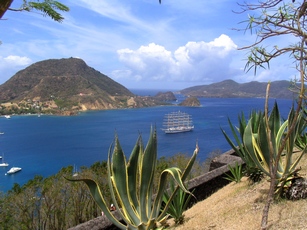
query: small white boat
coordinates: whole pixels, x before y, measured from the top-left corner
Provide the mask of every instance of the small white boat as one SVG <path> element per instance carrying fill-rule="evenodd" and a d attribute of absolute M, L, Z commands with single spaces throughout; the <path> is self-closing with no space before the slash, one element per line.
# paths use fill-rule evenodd
<path fill-rule="evenodd" d="M 2 158 L 2 163 L 0 163 L 0 167 L 7 167 L 9 164 L 5 162 L 4 161 L 4 155 L 0 157 L 1 160 Z"/>
<path fill-rule="evenodd" d="M 74 164 L 74 168 L 73 177 L 75 177 L 79 175 L 77 169 L 75 165 Z"/>
<path fill-rule="evenodd" d="M 12 167 L 8 172 L 7 170 L 7 174 L 13 174 L 18 172 L 22 170 L 22 168 L 18 167 Z"/>
<path fill-rule="evenodd" d="M 9 115 L 5 115 L 5 118 L 10 119 L 12 117 Z"/>

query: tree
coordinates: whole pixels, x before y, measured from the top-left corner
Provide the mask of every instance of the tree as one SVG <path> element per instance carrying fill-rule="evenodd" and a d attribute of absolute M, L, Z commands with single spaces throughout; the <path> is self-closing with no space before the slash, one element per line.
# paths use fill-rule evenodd
<path fill-rule="evenodd" d="M 274 198 L 274 192 L 276 188 L 276 174 L 279 160 L 287 140 L 293 131 L 297 119 L 302 108 L 303 99 L 305 98 L 304 91 L 304 83 L 306 79 L 306 64 L 307 57 L 306 53 L 307 49 L 306 16 L 307 0 L 299 1 L 293 0 L 289 1 L 277 0 L 260 0 L 253 4 L 246 3 L 240 4 L 243 13 L 252 12 L 257 16 L 249 15 L 249 19 L 245 22 L 247 26 L 244 30 L 249 30 L 257 35 L 257 39 L 252 45 L 240 48 L 243 50 L 250 50 L 247 62 L 245 67 L 247 71 L 254 69 L 256 74 L 257 68 L 269 68 L 272 60 L 282 56 L 287 55 L 292 58 L 294 65 L 298 72 L 299 76 L 300 88 L 294 84 L 294 89 L 298 94 L 298 98 L 296 111 L 294 117 L 293 125 L 289 127 L 288 131 L 280 147 L 276 158 L 273 157 L 272 149 L 270 148 L 271 159 L 270 164 L 270 188 L 266 204 L 263 210 L 263 214 L 261 228 L 266 230 L 270 205 Z M 279 37 L 286 37 L 289 42 L 282 47 L 278 47 L 275 43 L 273 39 Z M 272 143 L 271 137 L 268 133 L 268 143 Z M 267 113 L 267 104 L 266 106 L 266 115 Z M 271 129 L 266 131 L 270 133 Z M 269 92 L 266 93 L 268 98 Z M 270 46 L 267 44 L 275 44 Z"/>
<path fill-rule="evenodd" d="M 0 5 L 0 18 L 1 20 L 7 10 L 20 12 L 22 11 L 26 11 L 30 12 L 33 11 L 37 11 L 42 12 L 44 16 L 47 16 L 58 22 L 62 22 L 64 18 L 58 11 L 62 11 L 67 12 L 69 11 L 69 8 L 65 5 L 57 1 L 51 0 L 47 0 L 41 1 L 37 0 L 35 1 L 31 1 L 23 0 L 23 4 L 18 8 L 10 8 L 14 0 L 1 0 Z"/>

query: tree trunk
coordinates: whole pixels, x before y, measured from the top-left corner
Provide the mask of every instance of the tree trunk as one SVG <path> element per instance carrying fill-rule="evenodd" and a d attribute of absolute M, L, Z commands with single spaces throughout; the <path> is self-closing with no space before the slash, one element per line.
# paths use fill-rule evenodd
<path fill-rule="evenodd" d="M 3 16 L 10 6 L 13 1 L 14 0 L 1 0 L 0 7 L 0 18 L 1 20 Z"/>
<path fill-rule="evenodd" d="M 268 226 L 268 218 L 270 206 L 273 201 L 274 196 L 275 184 L 273 181 L 275 181 L 275 178 L 274 180 L 272 179 L 270 183 L 270 187 L 266 203 L 264 207 L 263 212 L 261 224 L 261 230 L 266 230 Z"/>

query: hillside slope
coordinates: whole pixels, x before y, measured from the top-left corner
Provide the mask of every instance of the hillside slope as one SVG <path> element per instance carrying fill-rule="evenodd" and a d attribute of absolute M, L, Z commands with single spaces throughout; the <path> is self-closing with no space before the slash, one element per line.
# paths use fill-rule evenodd
<path fill-rule="evenodd" d="M 33 109 L 33 107 L 39 108 L 41 112 L 47 111 L 53 113 L 63 113 L 63 111 L 72 111 L 95 110 L 119 108 L 140 107 L 156 105 L 158 101 L 152 98 L 142 99 L 136 96 L 126 88 L 105 75 L 87 65 L 83 60 L 76 58 L 69 58 L 65 59 L 53 59 L 41 61 L 33 64 L 25 69 L 18 72 L 10 79 L 0 86 L 0 103 L 8 102 L 15 103 L 15 107 L 24 107 L 21 110 Z"/>
<path fill-rule="evenodd" d="M 251 183 L 244 177 L 240 183 L 232 182 L 216 192 L 204 200 L 197 203 L 191 208 L 184 213 L 185 217 L 185 222 L 183 225 L 175 226 L 172 220 L 168 221 L 170 225 L 169 230 L 183 230 L 207 230 L 211 229 L 226 230 L 232 229 L 241 230 L 251 230 L 260 229 L 263 209 L 266 201 L 269 188 L 268 178 L 264 179 L 260 182 L 255 184 L 249 184 Z M 268 229 L 273 230 L 279 230 L 283 229 L 292 230 L 306 229 L 307 221 L 305 215 L 307 211 L 306 199 L 302 199 L 297 201 L 285 200 L 275 201 L 270 208 L 268 222 Z M 300 175 L 306 178 L 307 168 L 306 170 L 307 160 L 307 156 L 304 155 L 297 168 L 301 168 Z"/>
<path fill-rule="evenodd" d="M 133 94 L 127 89 L 118 83 L 114 81 L 105 75 L 88 66 L 83 60 L 75 58 L 70 58 L 66 59 L 52 59 L 38 62 L 33 64 L 27 68 L 18 72 L 4 84 L 0 86 L 0 101 L 19 100 L 26 98 L 40 97 L 41 100 L 45 100 L 49 99 L 50 95 L 55 95 L 59 97 L 72 97 L 81 93 L 88 94 L 97 95 L 101 94 L 133 96 Z"/>
<path fill-rule="evenodd" d="M 265 97 L 267 82 L 256 82 L 256 81 L 245 83 L 238 83 L 232 80 L 226 80 L 224 81 L 207 85 L 203 85 L 191 87 L 179 91 L 181 94 L 199 97 L 226 98 L 234 98 L 238 97 L 243 98 L 248 98 Z M 289 89 L 291 86 L 291 82 L 283 80 L 285 81 L 275 81 L 271 82 L 270 95 L 271 98 L 279 98 L 292 99 L 296 95 Z"/>

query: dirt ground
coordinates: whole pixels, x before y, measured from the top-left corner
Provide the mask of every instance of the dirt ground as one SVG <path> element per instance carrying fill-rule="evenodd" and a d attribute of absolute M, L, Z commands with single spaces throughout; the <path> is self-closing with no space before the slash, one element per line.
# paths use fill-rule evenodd
<path fill-rule="evenodd" d="M 269 182 L 265 179 L 258 183 L 251 185 L 247 179 L 244 177 L 240 183 L 231 183 L 216 192 L 206 199 L 197 203 L 191 208 L 185 212 L 185 221 L 183 225 L 175 226 L 172 220 L 168 222 L 170 225 L 169 229 L 184 230 L 216 230 L 228 230 L 232 229 L 239 230 L 251 230 L 260 229 L 263 209 L 266 201 L 269 187 Z M 286 200 L 281 200 L 272 204 L 270 208 L 268 223 L 269 225 L 268 230 L 300 230 L 307 229 L 307 220 L 306 216 L 307 212 L 307 200 L 292 201 Z M 299 172 L 301 176 L 306 178 L 307 170 L 307 156 L 304 156 L 299 164 L 303 169 Z"/>

